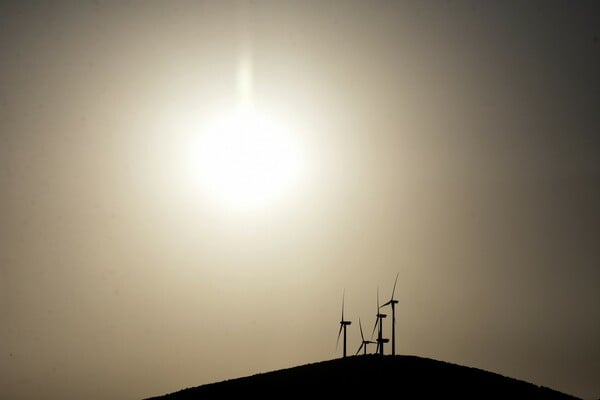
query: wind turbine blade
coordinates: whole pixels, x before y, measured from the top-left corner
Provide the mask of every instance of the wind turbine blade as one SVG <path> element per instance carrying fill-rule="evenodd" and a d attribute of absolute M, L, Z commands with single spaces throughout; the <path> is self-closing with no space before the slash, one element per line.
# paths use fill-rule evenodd
<path fill-rule="evenodd" d="M 343 326 L 344 325 L 340 324 L 340 328 L 338 334 L 336 344 L 336 352 L 338 347 L 339 341 L 339 339 L 342 332 Z"/>
<path fill-rule="evenodd" d="M 395 299 L 394 298 L 395 290 L 399 274 L 399 271 L 396 276 L 394 284 L 393 289 L 391 300 Z"/>
<path fill-rule="evenodd" d="M 389 301 L 380 306 L 380 308 L 382 308 L 390 304 L 391 304 L 392 300 Z"/>
<path fill-rule="evenodd" d="M 378 316 L 376 319 L 376 320 L 372 333 L 371 338 L 372 340 L 375 330 L 376 330 L 379 318 Z"/>
<path fill-rule="evenodd" d="M 359 347 L 355 355 L 358 355 L 359 353 L 363 347 L 364 345 L 364 341 Z"/>
<path fill-rule="evenodd" d="M 363 333 L 361 322 L 360 317 L 359 320 L 359 325 L 361 336 L 362 341 L 364 342 L 365 340 Z"/>
<path fill-rule="evenodd" d="M 344 321 L 344 310 L 345 294 L 345 288 L 343 292 L 342 310 L 342 316 L 341 320 Z"/>
<path fill-rule="evenodd" d="M 377 286 L 377 307 L 378 311 L 380 307 L 379 304 L 379 289 Z"/>

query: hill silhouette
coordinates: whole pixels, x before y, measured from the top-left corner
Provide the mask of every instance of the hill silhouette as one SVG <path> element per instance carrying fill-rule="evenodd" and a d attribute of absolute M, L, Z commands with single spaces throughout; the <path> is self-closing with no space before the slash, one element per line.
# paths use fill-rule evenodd
<path fill-rule="evenodd" d="M 338 397 L 344 395 L 378 396 L 385 395 L 397 398 L 427 398 L 534 399 L 577 399 L 577 398 L 551 389 L 483 370 L 415 356 L 391 356 L 365 355 L 314 363 L 185 389 L 173 393 L 151 398 L 169 400 L 220 398 L 228 396 L 243 396 L 249 398 L 277 398 L 334 395 Z"/>

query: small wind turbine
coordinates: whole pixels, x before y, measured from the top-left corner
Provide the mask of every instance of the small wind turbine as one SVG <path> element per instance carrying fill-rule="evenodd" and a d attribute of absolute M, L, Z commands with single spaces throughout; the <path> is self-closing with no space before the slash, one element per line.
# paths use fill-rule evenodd
<path fill-rule="evenodd" d="M 351 325 L 351 321 L 345 321 L 344 318 L 344 306 L 345 292 L 344 290 L 342 305 L 342 314 L 340 323 L 340 327 L 336 343 L 336 350 L 339 343 L 339 339 L 343 329 L 344 336 L 343 339 L 343 356 L 345 359 L 346 355 L 346 326 Z"/>
<path fill-rule="evenodd" d="M 385 307 L 386 306 L 391 305 L 392 311 L 392 355 L 395 355 L 395 306 L 398 302 L 398 300 L 394 299 L 395 289 L 399 273 L 397 273 L 394 284 L 391 299 L 387 302 L 385 304 L 381 305 L 381 307 Z"/>
<path fill-rule="evenodd" d="M 364 355 L 368 354 L 367 353 L 367 345 L 375 342 L 369 340 L 365 340 L 363 333 L 362 326 L 360 318 L 359 319 L 359 325 L 362 342 L 356 353 L 357 356 L 361 350 L 362 349 L 364 349 Z"/>
<path fill-rule="evenodd" d="M 377 351 L 380 355 L 384 355 L 383 347 L 384 343 L 389 342 L 389 339 L 383 338 L 382 335 L 383 334 L 382 329 L 382 325 L 383 319 L 387 317 L 387 315 L 380 312 L 379 299 L 379 290 L 377 287 L 377 309 L 376 320 L 371 337 L 372 337 L 379 323 L 378 337 L 376 338 L 377 344 Z"/>

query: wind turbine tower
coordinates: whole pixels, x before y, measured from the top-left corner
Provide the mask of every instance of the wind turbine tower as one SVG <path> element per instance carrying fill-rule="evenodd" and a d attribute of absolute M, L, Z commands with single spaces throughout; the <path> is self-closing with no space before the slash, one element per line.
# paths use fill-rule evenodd
<path fill-rule="evenodd" d="M 345 292 L 344 290 L 342 305 L 342 312 L 340 324 L 340 328 L 338 334 L 336 345 L 336 349 L 340 341 L 339 340 L 340 336 L 343 329 L 343 357 L 345 358 L 347 354 L 346 349 L 347 349 L 346 332 L 346 326 L 351 325 L 351 321 L 345 321 L 344 318 L 344 308 Z"/>
<path fill-rule="evenodd" d="M 395 306 L 398 302 L 398 300 L 394 299 L 395 290 L 399 273 L 397 273 L 394 284 L 391 299 L 380 307 L 384 307 L 390 305 L 392 309 L 392 355 L 396 355 L 395 346 L 395 336 L 396 338 L 395 331 Z"/>
<path fill-rule="evenodd" d="M 389 342 L 389 339 L 383 338 L 383 331 L 382 327 L 383 319 L 387 317 L 387 315 L 380 312 L 379 297 L 379 289 L 377 289 L 377 309 L 376 320 L 374 328 L 371 337 L 373 335 L 379 323 L 378 336 L 376 340 L 377 342 L 377 351 L 381 356 L 385 353 L 383 348 L 385 343 Z"/>

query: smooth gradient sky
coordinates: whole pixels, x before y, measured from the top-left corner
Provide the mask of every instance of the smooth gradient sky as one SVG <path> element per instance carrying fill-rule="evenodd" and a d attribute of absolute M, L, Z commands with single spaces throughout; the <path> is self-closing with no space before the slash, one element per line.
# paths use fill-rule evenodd
<path fill-rule="evenodd" d="M 139 2 L 1 3 L 0 14 L 0 397 L 8 399 L 124 399 L 148 397 L 196 385 L 337 357 L 335 346 L 342 294 L 345 288 L 349 350 L 359 347 L 358 317 L 370 334 L 374 321 L 378 285 L 385 301 L 398 271 L 397 351 L 481 368 L 588 398 L 600 397 L 600 12 L 597 2 L 255 2 Z M 286 195 L 253 210 L 230 210 L 208 195 L 181 165 L 200 126 L 215 115 L 232 112 L 239 99 L 240 67 L 249 61 L 254 106 L 283 120 L 302 153 L 303 173 Z"/>

